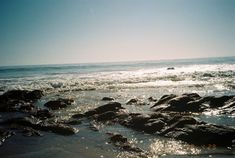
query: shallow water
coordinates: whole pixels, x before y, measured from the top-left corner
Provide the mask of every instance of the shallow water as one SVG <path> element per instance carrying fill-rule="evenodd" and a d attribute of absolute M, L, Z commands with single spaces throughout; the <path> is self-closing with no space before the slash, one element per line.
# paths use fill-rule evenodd
<path fill-rule="evenodd" d="M 202 96 L 209 95 L 221 96 L 222 95 L 235 95 L 235 57 L 228 58 L 217 58 L 199 59 L 168 61 L 161 61 L 122 63 L 83 64 L 65 65 L 28 66 L 12 67 L 0 67 L 0 93 L 13 89 L 28 89 L 26 90 L 40 89 L 44 91 L 45 96 L 37 102 L 38 106 L 44 108 L 44 103 L 60 97 L 65 98 L 72 98 L 76 101 L 71 107 L 55 112 L 59 119 L 67 119 L 72 115 L 76 113 L 82 113 L 88 110 L 106 104 L 101 99 L 106 96 L 112 97 L 131 112 L 150 113 L 149 107 L 154 104 L 147 100 L 151 97 L 158 99 L 165 94 L 179 94 L 191 92 L 195 92 Z M 118 132 L 125 136 L 135 145 L 149 152 L 149 157 L 219 157 L 226 158 L 235 156 L 235 150 L 232 148 L 202 147 L 196 147 L 182 142 L 164 138 L 154 135 L 150 135 L 128 129 L 119 125 L 110 126 L 108 125 L 96 124 L 100 131 L 96 132 L 89 129 L 89 122 L 74 126 L 79 129 L 79 132 L 73 136 L 60 136 L 50 133 L 44 133 L 44 137 L 31 137 L 27 138 L 23 137 L 18 134 L 7 140 L 0 148 L 0 152 L 3 157 L 27 157 L 72 157 L 86 158 L 91 157 L 99 158 L 106 157 L 137 157 L 121 150 L 109 143 L 107 132 Z M 196 118 L 207 122 L 235 127 L 234 115 L 216 115 L 213 111 L 197 115 L 192 114 Z M 147 105 L 125 105 L 130 98 L 138 98 Z M 174 67 L 174 70 L 167 70 L 168 67 Z M 4 114 L 0 114 L 2 118 Z"/>

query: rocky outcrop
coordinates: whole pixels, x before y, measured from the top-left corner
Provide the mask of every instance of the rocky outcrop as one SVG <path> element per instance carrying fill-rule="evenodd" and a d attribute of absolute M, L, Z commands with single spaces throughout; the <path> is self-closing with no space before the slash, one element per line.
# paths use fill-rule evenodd
<path fill-rule="evenodd" d="M 104 97 L 103 96 L 102 101 L 113 101 L 115 99 L 111 97 Z"/>
<path fill-rule="evenodd" d="M 235 109 L 235 105 L 234 107 L 235 101 L 234 96 L 226 96 L 216 97 L 212 96 L 200 97 L 198 94 L 194 93 L 188 93 L 180 96 L 177 96 L 173 94 L 167 95 L 162 96 L 157 103 L 156 103 L 150 108 L 154 110 L 155 111 L 160 112 L 195 112 L 197 113 L 205 111 L 212 110 L 211 109 L 220 111 L 220 113 L 224 113 L 233 114 Z"/>
<path fill-rule="evenodd" d="M 57 110 L 63 108 L 65 108 L 72 104 L 74 101 L 73 99 L 65 99 L 59 98 L 59 99 L 51 101 L 48 101 L 47 104 L 46 102 L 44 106 L 45 106 L 50 109 L 53 110 Z"/>
<path fill-rule="evenodd" d="M 117 102 L 111 102 L 109 103 L 104 105 L 96 108 L 92 110 L 88 111 L 83 114 L 87 117 L 88 117 L 96 115 L 102 115 L 104 113 L 109 112 L 113 112 L 115 113 L 121 110 L 121 109 L 125 109 L 121 106 L 121 104 Z M 108 116 L 108 115 L 109 114 L 105 115 Z"/>
<path fill-rule="evenodd" d="M 25 127 L 29 127 L 36 130 L 46 131 L 50 131 L 57 134 L 64 135 L 71 135 L 76 133 L 77 131 L 76 129 L 69 126 L 53 122 L 45 121 L 42 122 L 41 120 L 32 116 L 28 117 L 22 117 L 9 119 L 3 122 L 1 122 L 1 125 L 16 125 Z"/>
<path fill-rule="evenodd" d="M 129 114 L 128 118 L 124 120 L 121 124 L 127 127 L 140 131 L 147 133 L 160 135 L 161 136 L 168 137 L 184 141 L 191 144 L 199 145 L 203 145 L 214 144 L 217 146 L 232 146 L 235 139 L 235 130 L 234 128 L 216 125 L 210 124 L 197 120 L 192 117 L 179 114 L 172 113 L 164 114 L 157 113 L 149 115 L 137 114 Z"/>
<path fill-rule="evenodd" d="M 42 91 L 38 90 L 31 91 L 21 90 L 13 90 L 7 92 L 2 95 L 0 95 L 0 112 L 4 112 L 19 111 L 31 111 L 34 109 L 34 105 L 33 104 L 36 100 L 40 99 L 43 95 Z"/>
<path fill-rule="evenodd" d="M 134 99 L 129 99 L 131 100 L 127 101 L 126 105 L 145 105 L 147 104 L 139 99 L 135 98 L 132 98 Z"/>
<path fill-rule="evenodd" d="M 143 150 L 137 147 L 136 147 L 129 142 L 128 139 L 120 134 L 114 133 L 109 133 L 109 135 L 111 135 L 110 139 L 111 143 L 112 143 L 116 146 L 126 151 L 132 152 L 136 152 L 138 153 L 143 152 Z"/>
<path fill-rule="evenodd" d="M 14 133 L 6 129 L 0 128 L 0 147 L 2 145 L 5 140 L 13 135 Z"/>
<path fill-rule="evenodd" d="M 42 91 L 38 90 L 31 91 L 23 90 L 13 90 L 7 92 L 0 96 L 0 112 L 3 112 L 6 117 L 1 119 L 0 126 L 0 144 L 2 144 L 6 138 L 10 137 L 14 133 L 22 133 L 23 136 L 42 136 L 41 131 L 50 131 L 57 134 L 64 135 L 70 135 L 75 134 L 78 130 L 64 123 L 59 123 L 49 119 L 54 117 L 54 114 L 48 110 L 40 108 L 35 105 L 35 102 L 43 96 Z M 64 104 L 68 105 L 71 104 L 72 100 L 66 99 L 58 99 L 59 105 L 60 107 Z M 58 107 L 58 103 L 54 107 L 55 102 L 51 102 L 47 104 L 50 109 L 54 109 Z M 11 116 L 14 112 L 14 117 Z M 9 128 L 13 126 L 15 128 Z M 51 108 L 49 107 L 54 106 Z"/>

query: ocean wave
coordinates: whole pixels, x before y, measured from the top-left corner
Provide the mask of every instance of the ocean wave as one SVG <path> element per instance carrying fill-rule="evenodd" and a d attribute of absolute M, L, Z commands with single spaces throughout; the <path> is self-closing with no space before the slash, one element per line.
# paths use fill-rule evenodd
<path fill-rule="evenodd" d="M 179 86 L 183 88 L 188 87 L 199 88 L 207 86 L 212 90 L 230 90 L 234 89 L 235 81 L 235 64 L 221 64 L 219 65 L 201 65 L 179 66 L 174 68 L 174 70 L 167 70 L 167 67 L 142 69 L 123 71 L 107 71 L 77 74 L 72 73 L 60 74 L 49 74 L 30 76 L 22 76 L 17 78 L 13 77 L 4 78 L 0 78 L 0 89 L 3 91 L 14 89 L 41 89 L 48 92 L 55 91 L 78 91 L 118 89 L 139 88 L 148 88 L 171 87 L 171 86 L 175 87 Z"/>

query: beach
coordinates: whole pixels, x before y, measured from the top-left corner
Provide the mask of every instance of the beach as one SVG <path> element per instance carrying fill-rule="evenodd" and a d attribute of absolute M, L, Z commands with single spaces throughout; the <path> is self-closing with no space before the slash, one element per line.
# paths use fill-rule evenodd
<path fill-rule="evenodd" d="M 16 100 L 18 106 L 7 110 L 1 105 L 4 110 L 0 111 L 1 128 L 5 128 L 14 134 L 2 142 L 0 148 L 0 154 L 4 157 L 14 158 L 41 157 L 70 157 L 88 158 L 123 157 L 148 157 L 152 158 L 163 157 L 171 158 L 176 157 L 233 157 L 235 153 L 234 143 L 229 134 L 234 132 L 235 124 L 234 120 L 235 114 L 234 98 L 235 94 L 235 57 L 220 57 L 216 58 L 207 58 L 127 62 L 103 63 L 77 64 L 20 66 L 8 66 L 0 67 L 0 94 L 3 95 L 14 90 L 19 90 L 20 96 L 24 89 L 24 98 L 17 99 L 6 95 L 6 101 Z M 20 113 L 35 117 L 43 122 L 49 120 L 48 126 L 40 125 L 40 128 L 36 125 L 30 126 L 40 132 L 41 136 L 33 135 L 29 137 L 24 135 L 21 128 L 5 125 L 4 122 L 15 117 L 22 117 Z M 204 142 L 205 138 L 200 141 L 190 140 L 186 136 L 182 138 L 173 134 L 182 129 L 186 129 L 186 133 L 191 136 L 187 129 L 200 131 L 199 127 L 194 129 L 195 123 L 208 130 L 207 134 L 211 137 L 210 128 L 227 132 L 226 141 L 222 144 L 218 133 L 213 133 L 218 139 L 212 137 L 212 143 Z M 69 135 L 54 130 L 54 125 L 70 127 L 75 130 Z M 163 121 L 162 129 L 157 130 L 153 124 L 149 124 L 149 131 L 147 127 L 146 119 L 150 123 L 150 119 Z M 44 119 L 31 113 L 35 110 L 48 110 Z M 177 105 L 188 105 L 190 101 L 194 103 L 198 101 L 197 108 L 188 109 Z M 111 104 L 119 109 L 100 110 L 96 108 Z M 185 119 L 191 122 L 183 122 L 183 126 L 174 127 L 173 123 L 177 123 Z M 20 108 L 25 104 L 32 104 L 32 110 Z M 134 124 L 139 114 L 141 120 L 136 124 L 144 124 L 143 128 Z M 40 97 L 28 98 L 34 90 L 39 90 L 35 95 Z M 176 116 L 180 117 L 175 122 L 169 123 Z M 56 105 L 47 102 L 56 101 Z M 165 97 L 170 97 L 159 104 Z M 16 124 L 26 125 L 21 123 L 12 121 Z M 173 132 L 167 131 L 170 126 Z M 45 127 L 50 127 L 50 130 L 45 130 Z M 116 135 L 120 139 L 113 139 Z M 49 114 L 54 115 L 49 119 Z M 160 113 L 164 115 L 154 116 Z M 2 101 L 4 105 L 9 104 Z"/>

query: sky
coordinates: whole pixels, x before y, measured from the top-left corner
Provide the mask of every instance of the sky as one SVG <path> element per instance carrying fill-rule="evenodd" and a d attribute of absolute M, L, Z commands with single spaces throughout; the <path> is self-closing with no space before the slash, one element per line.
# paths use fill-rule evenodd
<path fill-rule="evenodd" d="M 192 58 L 226 56 L 235 56 L 235 0 L 0 0 L 0 65 L 26 65 L 49 64 L 80 63 L 149 60 Z"/>

